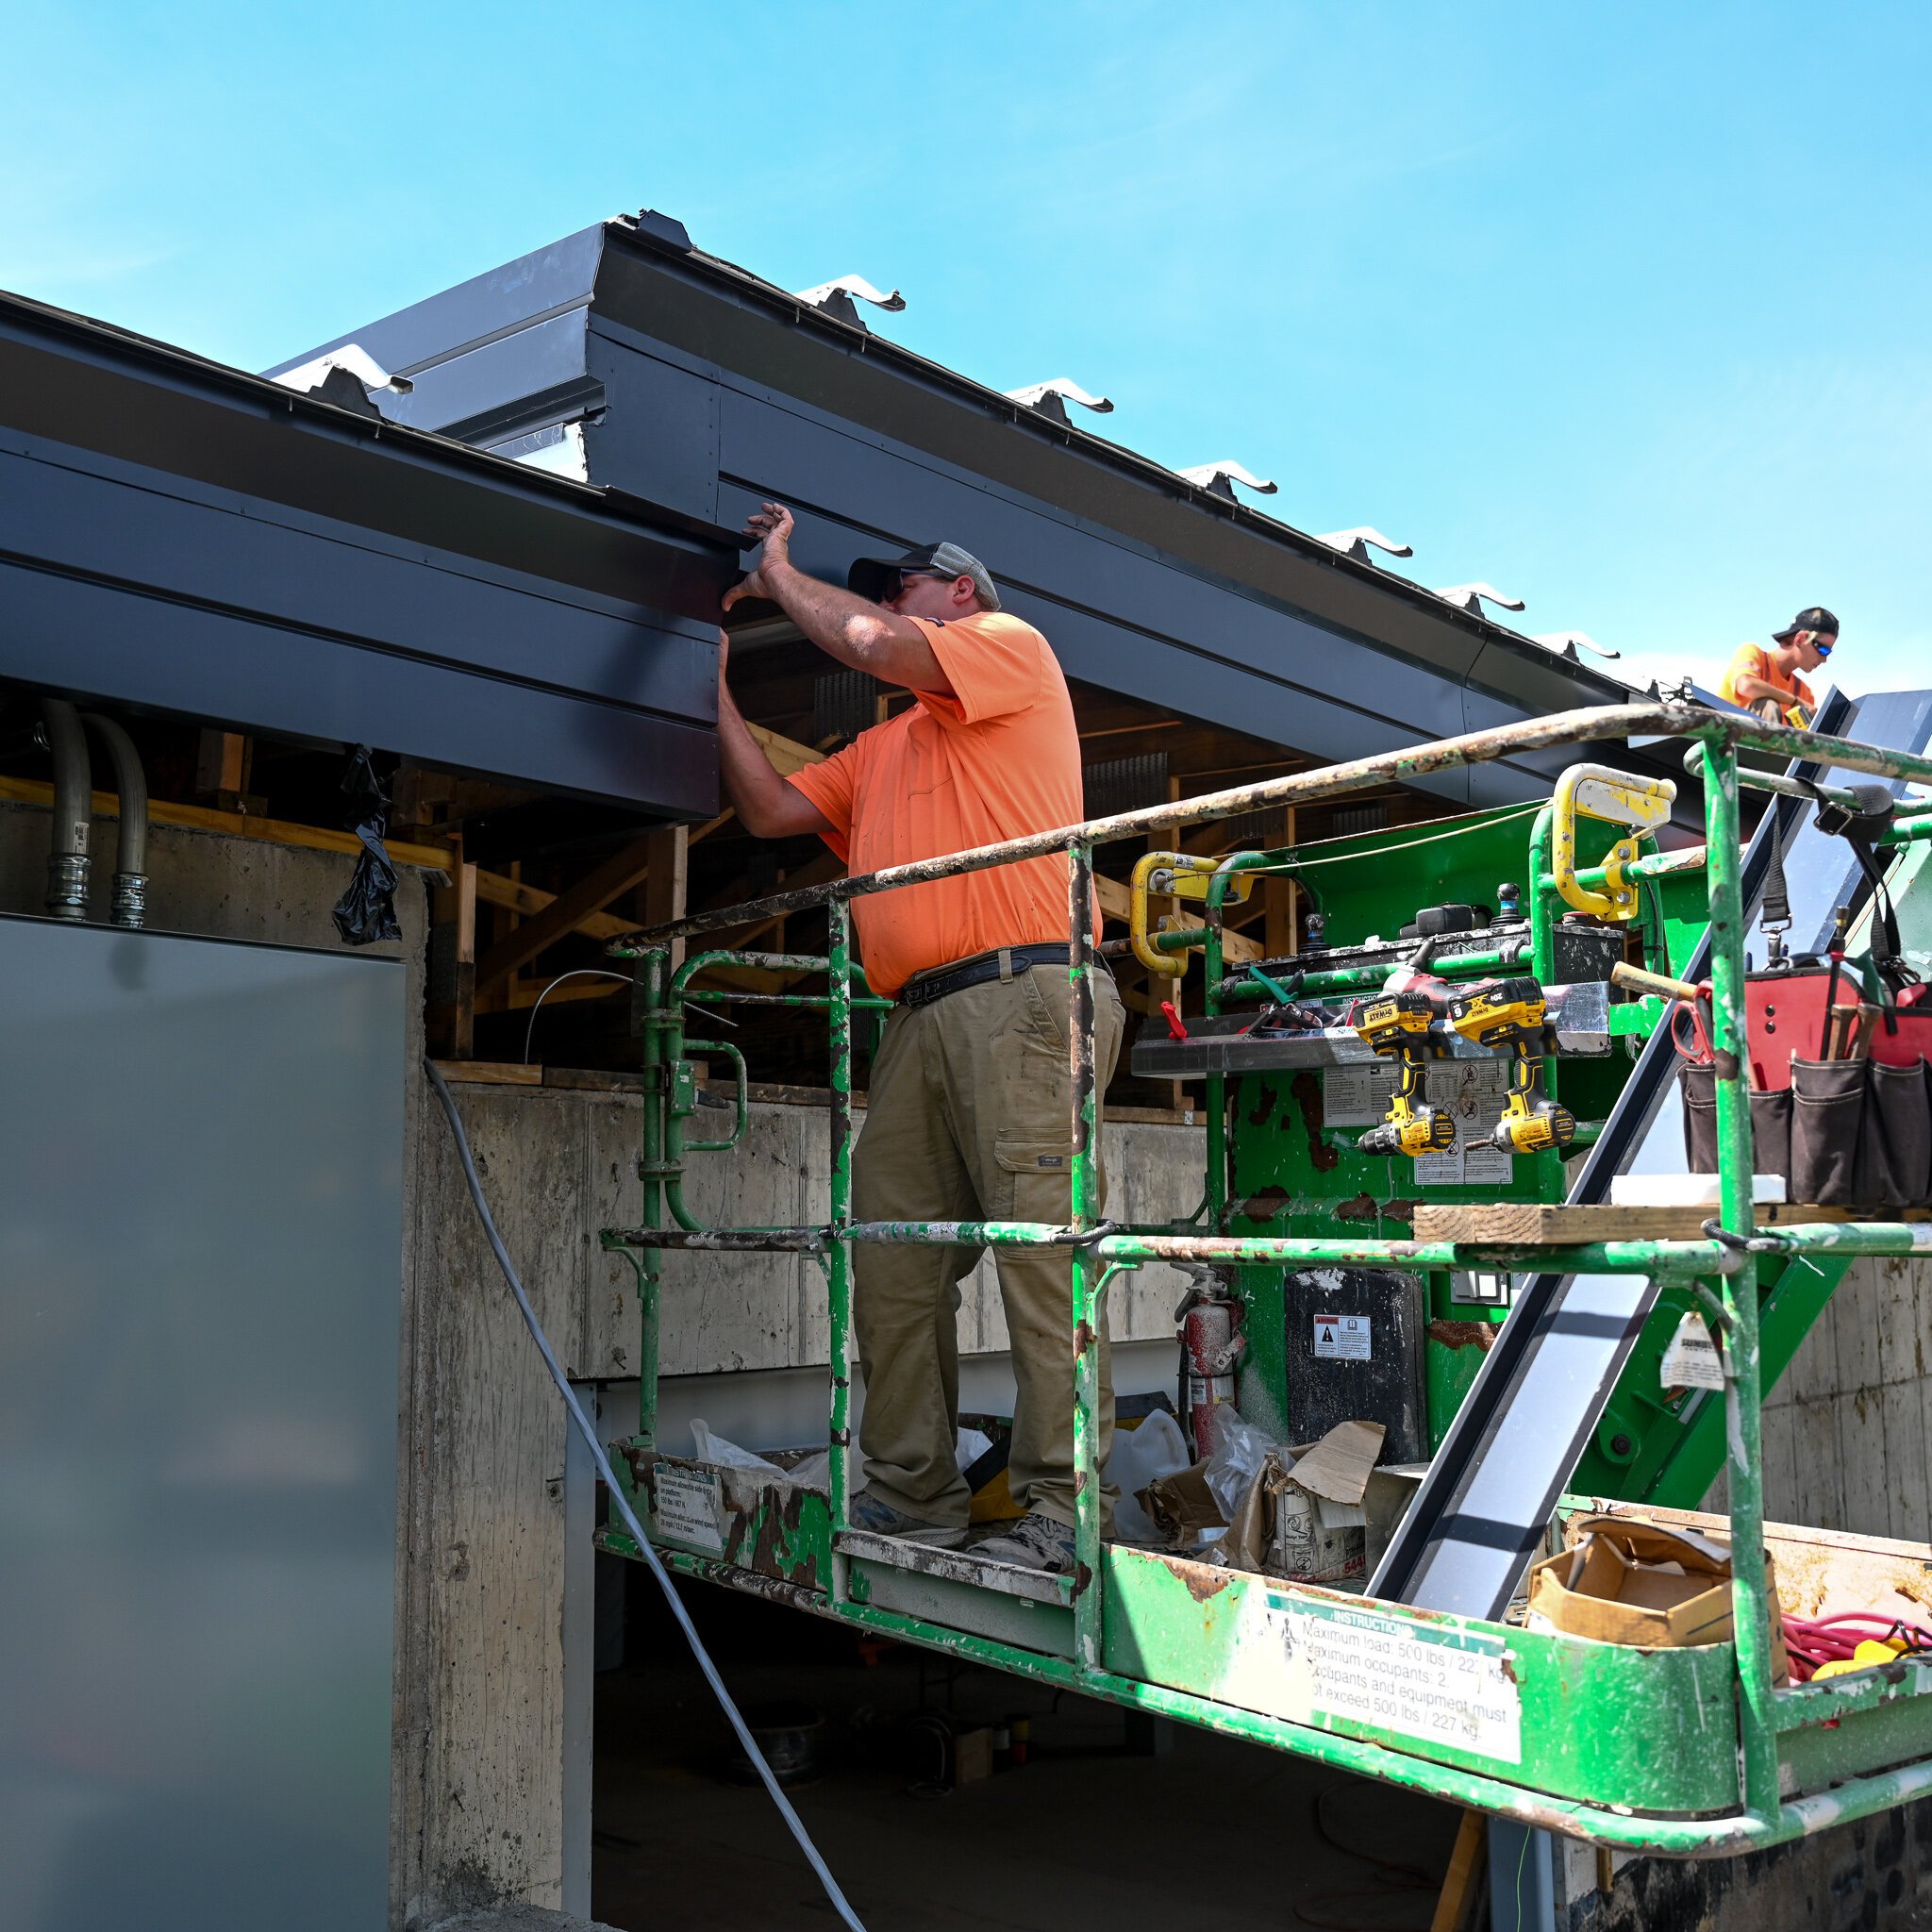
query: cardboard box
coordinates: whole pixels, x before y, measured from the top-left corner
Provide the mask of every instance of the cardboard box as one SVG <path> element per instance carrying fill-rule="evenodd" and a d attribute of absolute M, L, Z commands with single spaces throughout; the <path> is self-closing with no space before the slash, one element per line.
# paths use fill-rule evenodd
<path fill-rule="evenodd" d="M 1723 1541 L 1638 1516 L 1604 1514 L 1574 1517 L 1566 1526 L 1566 1549 L 1533 1565 L 1528 1577 L 1529 1627 L 1644 1648 L 1682 1647 L 1729 1641 L 1733 1635 L 1730 1549 Z M 1780 1627 L 1774 1632 L 1773 1662 L 1775 1680 L 1784 1683 L 1790 1674 Z M 1766 1585 L 1772 1606 L 1777 1605 L 1774 1562 L 1766 1552 Z"/>
<path fill-rule="evenodd" d="M 1174 1549 L 1192 1549 L 1202 1531 L 1224 1526 L 1226 1521 L 1205 1478 L 1206 1459 L 1187 1469 L 1159 1478 L 1139 1492 L 1138 1498 L 1160 1532 Z"/>
<path fill-rule="evenodd" d="M 1364 1494 L 1386 1435 L 1383 1424 L 1355 1420 L 1339 1424 L 1317 1442 L 1291 1448 L 1292 1467 L 1276 1477 L 1273 1469 L 1260 1488 L 1272 1492 L 1273 1524 L 1266 1567 L 1274 1574 L 1301 1581 L 1336 1582 L 1363 1574 L 1366 1567 Z"/>

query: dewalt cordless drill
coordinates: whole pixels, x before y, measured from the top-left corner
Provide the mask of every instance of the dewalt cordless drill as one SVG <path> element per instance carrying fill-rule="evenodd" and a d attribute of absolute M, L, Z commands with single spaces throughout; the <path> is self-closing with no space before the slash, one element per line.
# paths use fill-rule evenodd
<path fill-rule="evenodd" d="M 1491 1136 L 1495 1146 L 1515 1153 L 1531 1153 L 1570 1144 L 1575 1137 L 1574 1115 L 1551 1099 L 1541 1087 L 1546 1006 L 1543 989 L 1534 977 L 1523 976 L 1485 981 L 1457 993 L 1449 1003 L 1447 1018 L 1460 1035 L 1484 1048 L 1509 1052 L 1512 1058 L 1508 1103 Z"/>
<path fill-rule="evenodd" d="M 1413 1158 L 1452 1147 L 1457 1138 L 1453 1117 L 1447 1110 L 1430 1105 L 1424 1099 L 1430 1024 L 1438 1008 L 1425 991 L 1401 991 L 1383 994 L 1355 1007 L 1350 1024 L 1376 1055 L 1397 1060 L 1401 1077 L 1387 1119 L 1364 1135 L 1358 1146 L 1364 1154 L 1399 1154 Z"/>

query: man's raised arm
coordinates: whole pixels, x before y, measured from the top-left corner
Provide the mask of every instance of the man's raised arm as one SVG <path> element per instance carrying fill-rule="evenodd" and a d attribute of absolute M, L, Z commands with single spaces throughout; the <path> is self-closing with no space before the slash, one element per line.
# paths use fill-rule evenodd
<path fill-rule="evenodd" d="M 756 837 L 773 840 L 810 833 L 823 835 L 835 829 L 815 805 L 779 774 L 750 731 L 730 692 L 727 680 L 728 639 L 721 630 L 718 695 L 718 735 L 721 774 L 727 797 L 744 826 Z"/>
<path fill-rule="evenodd" d="M 763 547 L 758 567 L 723 598 L 727 612 L 741 598 L 758 597 L 776 603 L 810 641 L 840 662 L 887 682 L 916 691 L 953 696 L 953 687 L 918 625 L 855 593 L 806 575 L 791 565 L 788 550 L 794 519 L 783 506 L 768 503 L 748 521 L 746 535 L 759 537 Z"/>

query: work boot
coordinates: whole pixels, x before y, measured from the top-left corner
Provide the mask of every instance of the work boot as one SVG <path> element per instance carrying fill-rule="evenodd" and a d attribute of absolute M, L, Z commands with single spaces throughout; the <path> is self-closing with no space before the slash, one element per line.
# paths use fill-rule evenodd
<path fill-rule="evenodd" d="M 1074 1528 L 1038 1511 L 1030 1511 L 1009 1529 L 978 1544 L 974 1554 L 991 1560 L 1042 1571 L 1072 1574 L 1076 1559 Z"/>
<path fill-rule="evenodd" d="M 861 1489 L 851 1496 L 849 1503 L 850 1524 L 854 1529 L 941 1548 L 957 1548 L 964 1542 L 967 1531 L 964 1525 L 954 1526 L 930 1522 L 901 1511 L 872 1494 L 869 1489 Z"/>

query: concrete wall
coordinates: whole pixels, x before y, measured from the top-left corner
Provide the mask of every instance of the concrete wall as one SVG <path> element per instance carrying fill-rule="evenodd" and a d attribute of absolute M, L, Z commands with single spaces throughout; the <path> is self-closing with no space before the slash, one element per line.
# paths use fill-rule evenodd
<path fill-rule="evenodd" d="M 419 1322 L 418 1406 L 433 1404 L 433 1448 L 420 1471 L 407 1649 L 412 1679 L 435 1688 L 409 1788 L 420 1800 L 415 1914 L 508 1897 L 554 1906 L 561 1900 L 569 1851 L 563 1790 L 567 1723 L 562 1598 L 565 1569 L 564 1417 L 482 1238 L 448 1137 L 439 1119 L 424 1136 L 412 1222 L 417 1278 L 424 1284 Z M 639 1305 L 632 1268 L 596 1244 L 600 1228 L 636 1221 L 641 1100 L 628 1094 L 460 1082 L 454 1089 L 502 1237 L 572 1380 L 611 1383 L 612 1433 L 634 1412 Z M 829 1340 L 823 1274 L 802 1257 L 687 1254 L 664 1258 L 660 1360 L 664 1374 L 712 1386 L 684 1403 L 718 1424 L 741 1385 L 796 1374 L 813 1385 L 791 1439 L 803 1441 L 824 1410 Z M 827 1115 L 810 1106 L 755 1106 L 746 1141 L 731 1155 L 693 1156 L 687 1205 L 707 1223 L 796 1224 L 826 1218 Z M 1110 1124 L 1104 1131 L 1117 1180 L 1114 1211 L 1167 1218 L 1190 1212 L 1198 1199 L 1198 1136 L 1160 1124 Z M 1114 1310 L 1117 1335 L 1158 1342 L 1159 1380 L 1169 1379 L 1176 1276 L 1164 1269 L 1123 1278 Z M 962 1285 L 961 1348 L 996 1375 L 1008 1341 L 990 1263 Z"/>
<path fill-rule="evenodd" d="M 1915 1541 L 1932 1541 L 1932 1482 L 1926 1453 L 1932 1442 L 1932 1261 L 1890 1257 L 1855 1261 L 1783 1377 L 1765 1400 L 1762 1439 L 1767 1518 Z M 1726 1510 L 1727 1485 L 1721 1478 L 1705 1507 Z"/>

